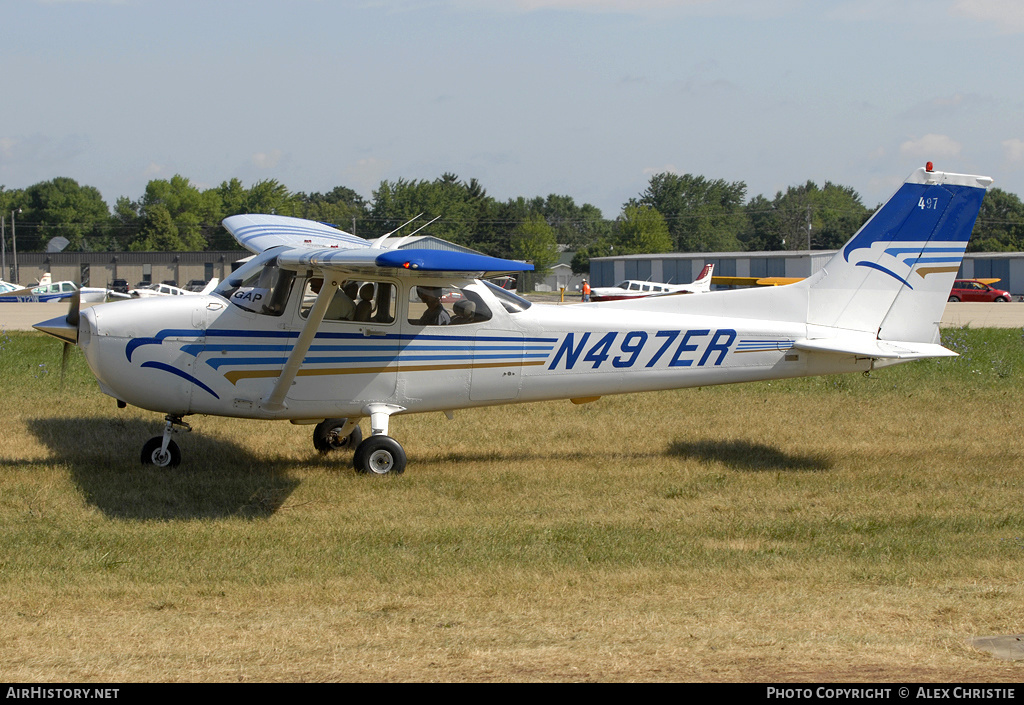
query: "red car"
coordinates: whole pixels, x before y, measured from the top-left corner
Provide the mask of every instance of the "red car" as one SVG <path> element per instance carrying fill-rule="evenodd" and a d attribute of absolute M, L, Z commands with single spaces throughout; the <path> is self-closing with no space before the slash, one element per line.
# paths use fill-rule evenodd
<path fill-rule="evenodd" d="M 948 302 L 1008 302 L 1012 300 L 1011 294 L 1007 291 L 995 288 L 981 280 L 961 279 L 955 281 L 948 298 Z"/>

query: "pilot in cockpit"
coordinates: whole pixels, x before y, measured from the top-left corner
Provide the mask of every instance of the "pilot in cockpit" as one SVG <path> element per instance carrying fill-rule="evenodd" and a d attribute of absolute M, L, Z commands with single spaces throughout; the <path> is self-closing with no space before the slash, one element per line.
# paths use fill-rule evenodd
<path fill-rule="evenodd" d="M 427 308 L 422 315 L 415 323 L 419 325 L 448 325 L 451 321 L 450 315 L 441 302 L 442 291 L 441 287 L 417 286 L 417 293 L 420 299 L 426 304 Z"/>

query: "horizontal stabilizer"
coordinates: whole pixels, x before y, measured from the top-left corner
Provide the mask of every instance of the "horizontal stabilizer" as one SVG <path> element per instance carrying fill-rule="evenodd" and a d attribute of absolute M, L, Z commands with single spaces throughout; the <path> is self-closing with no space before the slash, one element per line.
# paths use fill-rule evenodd
<path fill-rule="evenodd" d="M 813 352 L 821 352 L 852 355 L 866 358 L 907 360 L 940 357 L 954 357 L 958 355 L 938 344 L 929 343 L 885 341 L 866 336 L 844 336 L 836 338 L 796 340 L 793 348 Z"/>

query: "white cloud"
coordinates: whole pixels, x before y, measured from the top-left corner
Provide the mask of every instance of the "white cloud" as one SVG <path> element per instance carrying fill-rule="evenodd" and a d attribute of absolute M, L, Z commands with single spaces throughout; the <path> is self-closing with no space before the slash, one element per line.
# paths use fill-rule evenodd
<path fill-rule="evenodd" d="M 488 0 L 484 2 L 477 0 L 450 0 L 455 6 L 487 10 L 506 10 L 524 12 L 551 10 L 639 15 L 662 12 L 681 12 L 704 16 L 762 17 L 782 14 L 806 4 L 806 0 Z"/>
<path fill-rule="evenodd" d="M 661 167 L 645 167 L 642 172 L 645 176 L 649 176 L 664 173 L 679 174 L 679 171 L 672 163 Z"/>
<path fill-rule="evenodd" d="M 359 160 L 342 171 L 342 180 L 352 188 L 365 197 L 379 187 L 381 181 L 385 179 L 392 166 L 390 160 L 368 157 Z"/>
<path fill-rule="evenodd" d="M 1020 162 L 1024 161 L 1024 140 L 1017 138 L 1006 140 L 1001 143 L 1006 152 L 1007 159 L 1011 162 Z"/>
<path fill-rule="evenodd" d="M 18 143 L 17 139 L 5 137 L 0 139 L 0 158 L 7 160 L 12 158 L 14 148 Z"/>
<path fill-rule="evenodd" d="M 1024 4 L 1017 0 L 955 0 L 951 10 L 953 14 L 984 22 L 991 22 L 995 24 L 1001 33 L 1010 34 L 1024 32 Z"/>
<path fill-rule="evenodd" d="M 962 145 L 946 135 L 928 134 L 923 137 L 909 140 L 900 145 L 900 156 L 907 157 L 931 159 L 960 156 Z"/>
<path fill-rule="evenodd" d="M 254 166 L 261 169 L 270 169 L 276 167 L 283 156 L 283 151 L 274 149 L 267 153 L 262 152 L 253 154 L 251 161 Z"/>

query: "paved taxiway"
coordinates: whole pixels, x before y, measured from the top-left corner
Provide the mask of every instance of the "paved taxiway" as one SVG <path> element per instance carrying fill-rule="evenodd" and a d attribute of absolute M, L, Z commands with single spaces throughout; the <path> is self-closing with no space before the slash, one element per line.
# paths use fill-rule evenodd
<path fill-rule="evenodd" d="M 973 328 L 991 327 L 998 328 L 1024 328 L 1024 302 L 1002 303 L 962 303 L 947 303 L 942 321 L 943 327 L 957 327 L 967 325 Z M 67 311 L 67 303 L 56 302 L 52 303 L 0 303 L 0 331 L 31 330 L 32 324 L 56 317 Z M 85 309 L 94 304 L 82 304 Z"/>

